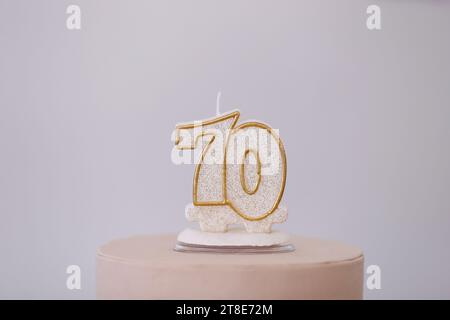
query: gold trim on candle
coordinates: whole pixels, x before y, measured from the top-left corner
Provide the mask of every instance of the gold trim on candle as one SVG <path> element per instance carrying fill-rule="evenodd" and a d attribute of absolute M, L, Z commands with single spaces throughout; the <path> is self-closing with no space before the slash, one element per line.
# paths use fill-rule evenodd
<path fill-rule="evenodd" d="M 196 123 L 185 124 L 176 126 L 175 144 L 179 150 L 193 150 L 198 145 L 199 139 L 205 136 L 212 136 L 202 153 L 201 159 L 195 170 L 193 182 L 193 204 L 196 206 L 228 206 L 244 219 L 250 221 L 259 221 L 269 216 L 278 208 L 284 193 L 286 183 L 287 169 L 287 161 L 284 146 L 281 140 L 272 128 L 262 123 L 256 122 L 250 122 L 244 123 L 236 127 L 240 114 L 238 110 L 230 113 L 214 118 Z M 230 137 L 239 130 L 253 127 L 266 130 L 275 138 L 278 143 L 280 154 L 282 161 L 282 182 L 280 191 L 272 208 L 265 213 L 258 216 L 252 216 L 239 210 L 227 197 L 226 173 L 227 165 L 227 154 Z M 219 201 L 198 201 L 198 182 L 200 172 L 206 152 L 208 152 L 211 145 L 216 138 L 213 133 L 203 132 L 199 134 L 189 146 L 179 146 L 182 140 L 180 134 L 180 130 L 187 130 L 210 125 L 216 124 L 233 118 L 230 128 L 230 132 L 227 134 L 224 145 L 223 173 L 223 181 L 222 185 L 223 195 L 223 200 Z M 258 151 L 253 150 L 246 150 L 244 157 L 244 162 L 250 151 L 256 156 L 258 164 L 258 183 L 254 190 L 250 190 L 246 184 L 244 172 L 245 168 L 243 169 L 244 164 L 241 165 L 240 176 L 243 189 L 247 194 L 252 195 L 258 191 L 262 179 L 261 170 L 261 164 Z"/>
<path fill-rule="evenodd" d="M 241 185 L 243 189 L 248 195 L 252 195 L 256 193 L 258 191 L 261 181 L 262 176 L 261 175 L 261 167 L 262 167 L 259 155 L 259 152 L 258 152 L 253 149 L 247 149 L 244 154 L 243 156 L 242 163 L 240 167 L 240 179 Z M 246 180 L 245 171 L 245 162 L 247 158 L 251 153 L 254 156 L 256 160 L 257 170 L 258 179 L 256 185 L 253 189 L 253 190 L 249 187 Z"/>

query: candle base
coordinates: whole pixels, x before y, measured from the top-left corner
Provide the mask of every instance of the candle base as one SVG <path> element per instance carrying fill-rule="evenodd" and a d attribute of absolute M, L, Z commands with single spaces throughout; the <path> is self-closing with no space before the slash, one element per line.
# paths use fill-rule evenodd
<path fill-rule="evenodd" d="M 232 209 L 228 206 L 225 205 L 221 206 L 196 206 L 192 204 L 188 204 L 185 210 L 185 214 L 188 221 L 195 222 L 193 221 L 199 222 L 200 228 L 203 232 L 224 233 L 228 231 L 228 225 L 242 225 L 248 233 L 270 233 L 271 231 L 272 224 L 285 222 L 288 215 L 288 211 L 286 207 L 280 205 L 273 213 L 264 219 L 257 221 L 250 221 L 245 219 L 240 216 Z"/>
<path fill-rule="evenodd" d="M 181 252 L 198 252 L 221 253 L 270 253 L 291 252 L 296 249 L 289 241 L 289 235 L 285 233 L 275 231 L 270 233 L 249 233 L 245 230 L 241 228 L 231 228 L 228 232 L 220 233 L 205 232 L 193 229 L 186 229 L 179 234 L 177 240 L 177 244 L 173 250 Z"/>

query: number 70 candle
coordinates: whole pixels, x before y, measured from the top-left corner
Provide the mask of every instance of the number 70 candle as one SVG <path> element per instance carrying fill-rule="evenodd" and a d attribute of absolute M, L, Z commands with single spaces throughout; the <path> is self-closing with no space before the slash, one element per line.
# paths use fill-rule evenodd
<path fill-rule="evenodd" d="M 192 163 L 192 150 L 194 155 L 195 170 L 193 182 L 193 203 L 186 206 L 186 216 L 189 221 L 198 221 L 202 231 L 211 232 L 226 232 L 229 225 L 242 224 L 249 233 L 269 233 L 273 223 L 283 223 L 287 218 L 287 208 L 280 205 L 286 185 L 287 165 L 285 149 L 277 131 L 265 124 L 260 122 L 252 121 L 239 124 L 240 112 L 235 110 L 211 119 L 176 125 L 173 138 L 175 146 L 171 156 L 177 163 Z M 191 150 L 191 154 L 185 153 Z"/>

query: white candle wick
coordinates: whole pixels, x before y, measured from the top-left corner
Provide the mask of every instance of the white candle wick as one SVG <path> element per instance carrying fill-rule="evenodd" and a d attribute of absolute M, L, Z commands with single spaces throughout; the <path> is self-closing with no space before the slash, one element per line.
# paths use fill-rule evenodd
<path fill-rule="evenodd" d="M 221 93 L 220 90 L 217 94 L 216 103 L 216 114 L 218 117 L 221 113 L 220 112 L 220 103 Z"/>

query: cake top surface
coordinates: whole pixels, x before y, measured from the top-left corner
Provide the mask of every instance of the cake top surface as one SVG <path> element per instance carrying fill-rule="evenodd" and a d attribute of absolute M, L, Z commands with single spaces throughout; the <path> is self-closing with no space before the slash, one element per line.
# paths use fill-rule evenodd
<path fill-rule="evenodd" d="M 296 248 L 296 252 L 286 253 L 264 254 L 240 254 L 236 255 L 226 254 L 183 253 L 173 252 L 173 245 L 176 239 L 176 235 L 172 234 L 164 235 L 146 235 L 134 236 L 129 238 L 114 240 L 102 246 L 98 249 L 97 256 L 103 259 L 110 259 L 125 263 L 136 264 L 149 264 L 165 266 L 175 266 L 179 265 L 190 266 L 212 265 L 223 266 L 223 267 L 233 265 L 246 266 L 257 265 L 278 266 L 283 265 L 288 268 L 293 264 L 297 266 L 302 265 L 308 267 L 319 264 L 340 263 L 344 263 L 358 259 L 362 259 L 363 255 L 361 249 L 353 246 L 334 241 L 302 237 L 298 236 L 291 239 Z"/>

